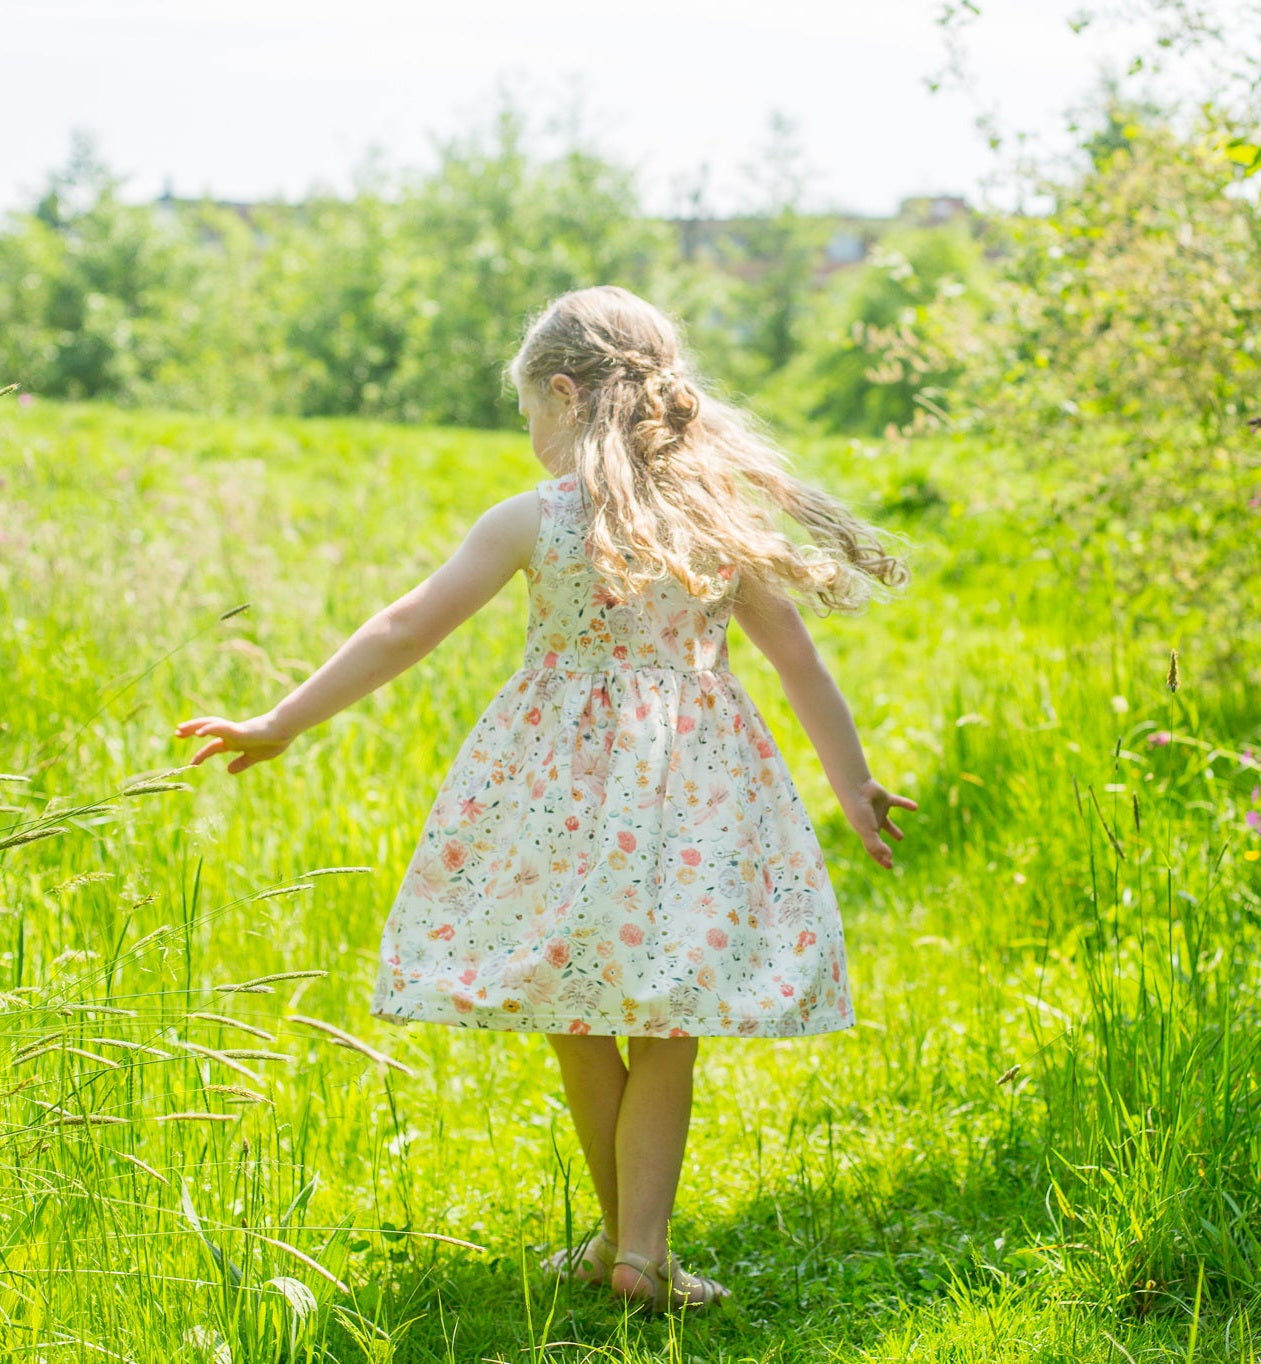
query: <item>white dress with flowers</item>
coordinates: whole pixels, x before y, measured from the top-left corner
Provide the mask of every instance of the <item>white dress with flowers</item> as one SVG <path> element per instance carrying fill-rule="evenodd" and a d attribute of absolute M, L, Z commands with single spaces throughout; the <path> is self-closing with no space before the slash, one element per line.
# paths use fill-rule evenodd
<path fill-rule="evenodd" d="M 816 835 L 763 719 L 729 668 L 726 635 L 733 597 L 705 604 L 669 578 L 626 603 L 610 593 L 584 555 L 586 515 L 573 477 L 539 484 L 542 523 L 528 570 L 530 612 L 524 666 L 501 688 L 462 746 L 436 798 L 383 931 L 371 1015 L 402 1024 L 421 1020 L 483 1029 L 649 1036 L 787 1036 L 845 1029 L 853 1024 L 842 923 Z"/>

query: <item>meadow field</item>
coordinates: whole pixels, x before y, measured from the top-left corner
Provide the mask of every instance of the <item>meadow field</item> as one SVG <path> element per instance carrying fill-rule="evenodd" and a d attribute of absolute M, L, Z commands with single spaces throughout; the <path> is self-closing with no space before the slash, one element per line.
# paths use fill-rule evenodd
<path fill-rule="evenodd" d="M 888 874 L 863 855 L 765 661 L 733 627 L 731 660 L 775 731 L 822 838 L 845 920 L 858 1027 L 808 1040 L 702 1042 L 696 1107 L 674 1235 L 684 1261 L 732 1286 L 734 1305 L 696 1318 L 641 1319 L 589 1288 L 544 1279 L 540 1254 L 591 1227 L 597 1211 L 543 1038 L 379 1023 L 366 1014 L 380 932 L 433 794 L 467 729 L 518 662 L 526 618 L 521 579 L 417 667 L 295 742 L 281 758 L 232 778 L 220 758 L 178 773 L 197 747 L 171 736 L 181 718 L 268 710 L 367 618 L 434 569 L 484 507 L 545 477 L 521 435 L 331 419 L 229 418 L 0 398 L 0 1357 L 17 1361 L 253 1364 L 284 1360 L 822 1364 L 826 1361 L 1257 1361 L 1261 1347 L 1261 641 L 1247 614 L 1227 624 L 1198 597 L 1135 607 L 1107 576 L 1079 573 L 1045 510 L 1066 471 L 1017 449 L 943 435 L 903 444 L 812 438 L 799 447 L 800 468 L 909 541 L 913 580 L 905 594 L 858 617 L 808 618 L 852 708 L 876 777 L 920 802 Z"/>

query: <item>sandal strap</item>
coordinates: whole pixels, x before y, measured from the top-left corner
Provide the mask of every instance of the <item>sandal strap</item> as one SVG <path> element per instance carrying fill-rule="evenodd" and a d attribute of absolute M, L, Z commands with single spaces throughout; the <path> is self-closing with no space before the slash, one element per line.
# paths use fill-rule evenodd
<path fill-rule="evenodd" d="M 635 1252 L 619 1250 L 613 1264 L 625 1264 L 638 1270 L 641 1275 L 652 1280 L 654 1285 L 654 1307 L 660 1311 L 672 1305 L 675 1293 L 683 1298 L 682 1306 L 716 1303 L 729 1296 L 729 1292 L 714 1279 L 684 1270 L 676 1256 L 668 1252 L 663 1261 L 655 1261 Z M 700 1294 L 693 1292 L 688 1285 L 678 1283 L 680 1275 L 693 1280 L 701 1286 Z"/>

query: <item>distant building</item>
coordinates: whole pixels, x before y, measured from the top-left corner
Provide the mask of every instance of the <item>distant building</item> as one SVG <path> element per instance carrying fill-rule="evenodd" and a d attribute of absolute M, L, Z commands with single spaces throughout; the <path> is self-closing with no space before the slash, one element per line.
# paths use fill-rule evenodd
<path fill-rule="evenodd" d="M 933 227 L 972 217 L 972 210 L 962 196 L 938 195 L 902 199 L 895 218 L 844 214 L 802 215 L 819 228 L 820 245 L 814 271 L 816 285 L 824 283 L 834 272 L 862 263 L 883 234 L 894 225 Z M 771 262 L 760 262 L 749 246 L 757 231 L 765 228 L 765 221 L 744 216 L 727 218 L 681 217 L 666 220 L 676 229 L 682 259 L 724 268 L 743 278 L 757 278 Z"/>

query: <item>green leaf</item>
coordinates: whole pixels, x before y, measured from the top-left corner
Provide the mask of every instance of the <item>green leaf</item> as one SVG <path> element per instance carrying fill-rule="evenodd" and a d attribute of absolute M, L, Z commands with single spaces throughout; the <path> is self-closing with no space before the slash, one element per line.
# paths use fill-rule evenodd
<path fill-rule="evenodd" d="M 1244 168 L 1245 178 L 1261 170 L 1261 146 L 1243 139 L 1233 139 L 1225 145 L 1225 155 L 1228 160 Z"/>

